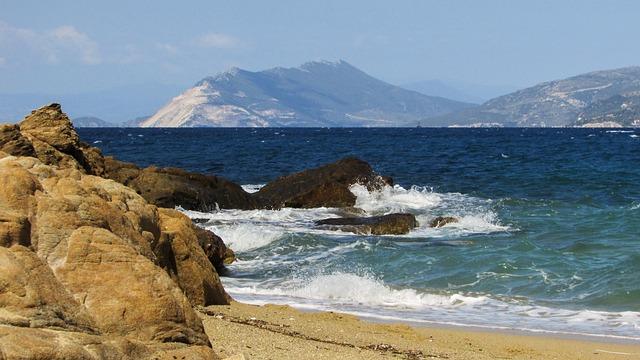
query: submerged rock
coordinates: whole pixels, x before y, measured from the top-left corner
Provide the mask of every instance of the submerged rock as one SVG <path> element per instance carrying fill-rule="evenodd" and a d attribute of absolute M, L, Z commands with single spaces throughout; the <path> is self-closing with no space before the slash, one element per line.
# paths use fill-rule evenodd
<path fill-rule="evenodd" d="M 431 221 L 429 226 L 433 228 L 439 228 L 451 223 L 455 223 L 460 222 L 458 218 L 448 216 L 444 217 L 443 216 L 439 216 L 437 217 Z"/>
<path fill-rule="evenodd" d="M 330 164 L 281 177 L 269 183 L 254 194 L 261 207 L 272 208 L 290 207 L 297 208 L 336 207 L 351 207 L 355 205 L 356 197 L 348 188 L 352 185 L 358 183 L 364 185 L 371 191 L 393 183 L 391 178 L 378 176 L 368 163 L 354 157 L 348 157 Z"/>
<path fill-rule="evenodd" d="M 316 221 L 315 225 L 328 229 L 355 233 L 357 234 L 388 235 L 400 235 L 409 233 L 409 231 L 419 225 L 414 215 L 403 213 L 396 213 L 387 215 L 370 217 L 360 217 L 332 218 Z"/>

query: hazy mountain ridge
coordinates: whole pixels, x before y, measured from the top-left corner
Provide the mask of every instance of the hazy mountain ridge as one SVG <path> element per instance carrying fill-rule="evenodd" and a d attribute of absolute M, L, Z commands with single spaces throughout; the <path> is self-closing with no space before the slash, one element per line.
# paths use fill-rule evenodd
<path fill-rule="evenodd" d="M 616 95 L 604 100 L 600 100 L 593 103 L 586 107 L 578 116 L 575 126 L 591 126 L 604 124 L 611 126 L 634 127 L 640 127 L 640 94 L 632 94 L 628 95 Z"/>
<path fill-rule="evenodd" d="M 630 97 L 640 93 L 640 67 L 627 67 L 618 69 L 592 72 L 575 76 L 565 79 L 546 82 L 487 101 L 479 107 L 429 119 L 431 123 L 439 125 L 464 124 L 498 123 L 507 126 L 567 126 L 575 124 L 579 118 L 586 119 L 597 108 L 602 106 L 597 102 L 605 102 L 616 96 Z M 592 116 L 597 117 L 595 111 Z"/>
<path fill-rule="evenodd" d="M 72 122 L 75 128 L 84 128 L 91 127 L 89 128 L 112 127 L 116 127 L 120 126 L 106 121 L 97 117 L 88 116 L 84 117 L 80 117 L 72 119 Z"/>
<path fill-rule="evenodd" d="M 392 85 L 372 77 L 344 61 L 332 62 L 308 62 L 297 68 L 285 68 L 279 67 L 263 71 L 253 72 L 235 68 L 215 76 L 205 78 L 175 98 L 147 120 L 141 123 L 142 127 L 247 126 L 252 127 L 278 126 L 415 126 L 425 118 L 467 108 L 474 105 L 437 97 L 428 96 Z"/>

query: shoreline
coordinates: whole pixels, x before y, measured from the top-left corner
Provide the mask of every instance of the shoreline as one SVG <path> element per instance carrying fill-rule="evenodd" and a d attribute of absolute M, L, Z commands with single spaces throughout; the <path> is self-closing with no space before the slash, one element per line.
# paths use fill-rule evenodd
<path fill-rule="evenodd" d="M 286 305 L 253 305 L 234 301 L 228 306 L 211 306 L 198 309 L 215 350 L 225 357 L 240 353 L 251 359 L 302 359 L 306 358 L 375 359 L 401 358 L 408 359 L 543 359 L 640 359 L 640 344 L 605 341 L 598 339 L 569 338 L 544 334 L 456 327 L 426 326 L 395 322 L 380 322 L 345 313 L 325 311 L 305 311 Z"/>
<path fill-rule="evenodd" d="M 371 314 L 363 312 L 353 311 L 348 310 L 344 311 L 325 308 L 321 308 L 295 303 L 285 303 L 261 301 L 262 300 L 252 301 L 244 299 L 234 301 L 245 305 L 260 306 L 270 305 L 277 306 L 287 306 L 304 313 L 320 313 L 324 312 L 337 313 L 354 316 L 363 321 L 371 323 L 384 324 L 404 324 L 416 328 L 420 328 L 467 331 L 489 333 L 497 333 L 506 335 L 527 336 L 594 342 L 620 344 L 640 345 L 640 338 L 618 335 L 601 335 L 589 333 L 585 333 L 539 329 L 511 328 L 504 326 L 497 326 L 455 323 L 433 320 L 406 320 L 395 317 Z"/>

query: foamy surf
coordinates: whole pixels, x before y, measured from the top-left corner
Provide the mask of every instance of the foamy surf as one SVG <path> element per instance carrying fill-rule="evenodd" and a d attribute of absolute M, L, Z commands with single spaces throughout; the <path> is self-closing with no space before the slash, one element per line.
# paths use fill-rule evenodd
<path fill-rule="evenodd" d="M 396 212 L 409 212 L 415 214 L 420 226 L 405 235 L 384 237 L 440 239 L 513 230 L 508 226 L 502 225 L 496 215 L 490 208 L 491 202 L 457 193 L 435 193 L 429 188 L 416 186 L 406 189 L 398 185 L 371 192 L 361 185 L 354 185 L 350 188 L 356 197 L 356 207 L 363 209 L 366 216 L 386 214 Z M 181 210 L 191 217 L 208 220 L 203 226 L 213 231 L 224 239 L 228 246 L 237 252 L 251 251 L 271 244 L 288 235 L 303 234 L 321 235 L 333 237 L 346 237 L 367 236 L 317 228 L 313 223 L 320 219 L 345 216 L 343 210 L 328 208 L 302 209 L 285 208 L 278 210 L 219 210 L 207 213 Z M 458 218 L 459 222 L 439 228 L 429 228 L 429 222 L 438 215 L 450 215 Z M 246 191 L 258 191 L 263 185 L 242 185 Z"/>
<path fill-rule="evenodd" d="M 502 298 L 498 299 L 482 294 L 447 293 L 449 294 L 421 292 L 413 289 L 394 289 L 371 276 L 338 272 L 334 273 L 290 279 L 277 283 L 270 281 L 262 283 L 230 278 L 223 278 L 225 288 L 238 301 L 256 304 L 274 303 L 285 304 L 304 309 L 345 312 L 368 318 L 415 323 L 421 323 L 477 327 L 495 329 L 553 333 L 614 338 L 632 340 L 640 340 L 638 333 L 640 326 L 640 312 L 616 312 L 558 309 L 532 304 L 522 300 Z M 606 335 L 600 331 L 604 328 L 609 329 Z"/>

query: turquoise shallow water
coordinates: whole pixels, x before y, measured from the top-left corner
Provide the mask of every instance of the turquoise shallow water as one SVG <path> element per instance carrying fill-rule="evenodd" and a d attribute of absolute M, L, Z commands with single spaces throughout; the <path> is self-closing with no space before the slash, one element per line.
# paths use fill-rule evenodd
<path fill-rule="evenodd" d="M 244 301 L 289 303 L 308 308 L 341 310 L 380 318 L 628 338 L 640 340 L 640 135 L 633 130 L 534 129 L 194 129 L 163 130 L 127 129 L 86 129 L 80 132 L 84 140 L 97 143 L 106 153 L 144 165 L 152 163 L 223 175 L 254 190 L 276 176 L 329 162 L 346 155 L 356 155 L 370 162 L 378 172 L 393 176 L 399 185 L 374 194 L 353 186 L 359 205 L 372 215 L 406 210 L 415 214 L 423 225 L 437 215 L 453 215 L 462 219 L 460 223 L 439 229 L 419 228 L 405 236 L 357 236 L 314 229 L 313 220 L 340 215 L 337 209 L 262 211 L 222 211 L 205 214 L 187 212 L 191 216 L 209 218 L 207 226 L 223 237 L 238 254 L 239 262 L 231 266 L 224 283 L 233 296 Z"/>

